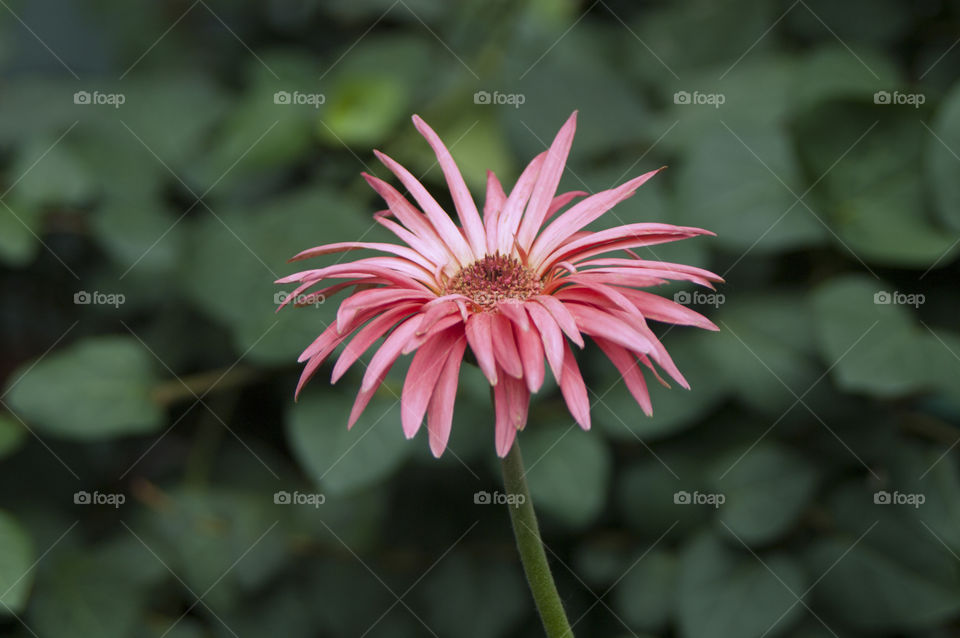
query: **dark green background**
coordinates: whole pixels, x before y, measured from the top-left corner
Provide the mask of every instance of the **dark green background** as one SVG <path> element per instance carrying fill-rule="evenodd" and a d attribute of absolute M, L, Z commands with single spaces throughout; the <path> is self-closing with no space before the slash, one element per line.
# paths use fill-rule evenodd
<path fill-rule="evenodd" d="M 0 634 L 19 638 L 448 636 L 485 638 L 541 635 L 501 507 L 474 504 L 474 493 L 500 487 L 486 387 L 476 369 L 464 369 L 450 449 L 440 462 L 429 456 L 425 436 L 403 440 L 397 403 L 404 365 L 398 366 L 352 433 L 344 425 L 361 372 L 330 388 L 325 369 L 295 406 L 296 356 L 335 314 L 335 302 L 275 315 L 274 279 L 294 271 L 285 258 L 317 243 L 384 237 L 370 216 L 382 207 L 358 174 L 374 167 L 373 147 L 397 157 L 448 203 L 440 171 L 408 118 L 418 112 L 445 138 L 479 201 L 488 167 L 509 185 L 575 108 L 581 117 L 563 188 L 600 190 L 666 163 L 670 168 L 600 221 L 604 225 L 651 220 L 702 226 L 719 234 L 653 250 L 654 256 L 710 268 L 727 278 L 718 297 L 699 306 L 722 331 L 660 330 L 693 391 L 653 389 L 654 418 L 646 419 L 595 348 L 580 355 L 593 404 L 593 432 L 576 429 L 551 381 L 535 401 L 521 441 L 555 574 L 578 636 L 717 638 L 946 637 L 960 634 L 960 479 L 955 444 L 960 435 L 960 338 L 957 291 L 960 214 L 960 4 L 933 0 L 658 2 L 302 0 L 162 2 L 2 0 L 0 11 L 0 372 L 4 381 L 0 418 Z M 273 503 L 279 490 L 324 494 L 320 508 Z M 678 491 L 724 495 L 722 507 L 674 504 Z M 276 91 L 324 95 L 322 106 L 275 104 Z M 122 106 L 73 103 L 77 91 L 124 95 Z M 523 96 L 520 107 L 475 103 L 477 91 Z M 79 491 L 125 497 L 122 506 L 74 504 Z M 921 506 L 874 503 L 880 490 L 924 498 Z M 73 303 L 80 291 L 124 297 L 119 306 Z M 722 97 L 722 105 L 674 103 L 679 91 Z M 923 105 L 875 103 L 878 90 L 900 97 Z M 917 301 L 923 304 L 874 303 L 882 292 Z"/>

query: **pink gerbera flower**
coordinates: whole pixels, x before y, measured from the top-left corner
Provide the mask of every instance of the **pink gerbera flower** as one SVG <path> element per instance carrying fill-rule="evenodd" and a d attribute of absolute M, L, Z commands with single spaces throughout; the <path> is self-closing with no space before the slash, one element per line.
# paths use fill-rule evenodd
<path fill-rule="evenodd" d="M 444 451 L 450 434 L 460 367 L 468 346 L 493 389 L 496 416 L 495 437 L 497 454 L 503 458 L 526 423 L 530 394 L 539 391 L 544 381 L 546 360 L 572 416 L 583 429 L 590 429 L 589 396 L 569 342 L 583 348 L 585 335 L 590 337 L 620 371 L 630 392 L 648 416 L 652 409 L 641 365 L 666 385 L 655 369 L 655 364 L 685 388 L 690 388 L 646 320 L 717 330 L 713 323 L 687 307 L 640 289 L 679 279 L 710 287 L 721 278 L 698 267 L 640 259 L 631 249 L 713 233 L 701 229 L 657 223 L 634 223 L 594 232 L 583 229 L 632 193 L 660 169 L 566 206 L 585 192 L 556 193 L 576 128 L 575 112 L 560 130 L 549 149 L 531 160 L 508 195 L 492 172 L 488 172 L 486 198 L 482 218 L 454 160 L 435 132 L 416 115 L 412 121 L 436 153 L 461 224 L 457 225 L 414 176 L 391 158 L 375 150 L 377 157 L 396 176 L 420 207 L 415 207 L 389 183 L 366 173 L 364 177 L 390 208 L 375 214 L 375 220 L 393 232 L 404 244 L 353 242 L 327 244 L 301 252 L 291 260 L 367 248 L 387 254 L 295 273 L 277 283 L 300 282 L 290 300 L 323 283 L 340 280 L 312 293 L 328 296 L 352 286 L 355 290 L 340 303 L 336 319 L 298 358 L 306 362 L 296 394 L 338 346 L 347 343 L 331 372 L 334 384 L 379 338 L 386 336 L 367 367 L 348 422 L 352 427 L 400 354 L 414 353 L 402 390 L 401 416 L 404 435 L 414 437 L 426 416 L 430 447 L 436 457 Z M 613 251 L 626 251 L 622 257 L 600 256 Z"/>

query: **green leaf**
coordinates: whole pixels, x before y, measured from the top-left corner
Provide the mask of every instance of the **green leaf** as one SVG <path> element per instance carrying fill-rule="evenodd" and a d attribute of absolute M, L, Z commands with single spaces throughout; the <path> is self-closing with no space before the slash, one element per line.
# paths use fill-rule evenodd
<path fill-rule="evenodd" d="M 758 558 L 748 553 L 732 549 L 712 535 L 704 534 L 693 541 L 681 558 L 679 581 L 679 625 L 683 638 L 738 638 L 763 635 L 773 637 L 783 633 L 806 612 L 796 598 L 805 591 L 805 579 L 799 566 L 786 556 L 775 555 Z"/>
<path fill-rule="evenodd" d="M 29 534 L 13 516 L 6 512 L 0 510 L 0 563 L 0 599 L 0 616 L 8 616 L 22 612 L 27 602 L 34 579 L 33 564 L 35 556 L 34 548 Z"/>
<path fill-rule="evenodd" d="M 23 206 L 17 201 L 12 201 L 0 206 L 0 260 L 7 264 L 14 266 L 24 266 L 36 255 L 41 243 L 36 239 L 39 234 L 38 225 L 38 210 L 33 206 Z"/>
<path fill-rule="evenodd" d="M 953 88 L 940 106 L 932 125 L 932 134 L 924 135 L 925 145 L 924 167 L 927 184 L 934 196 L 935 208 L 941 219 L 954 229 L 960 229 L 960 182 L 955 178 L 960 167 L 960 112 L 960 82 Z"/>
<path fill-rule="evenodd" d="M 951 352 L 960 352 L 960 339 L 949 333 L 934 333 L 915 324 L 911 316 L 910 305 L 923 303 L 922 293 L 893 290 L 891 286 L 864 276 L 851 275 L 834 279 L 821 286 L 812 294 L 820 348 L 827 361 L 835 363 L 832 372 L 838 384 L 845 389 L 864 392 L 879 396 L 895 396 L 918 391 L 941 388 L 949 392 L 956 390 L 960 363 Z"/>
<path fill-rule="evenodd" d="M 23 444 L 27 435 L 27 430 L 17 421 L 0 413 L 0 458 L 3 458 L 17 451 Z"/>
<path fill-rule="evenodd" d="M 923 268 L 938 263 L 946 263 L 950 252 L 956 250 L 953 239 L 927 219 L 921 169 L 921 142 L 930 136 L 910 106 L 881 105 L 871 108 L 842 102 L 809 112 L 797 127 L 802 152 L 815 175 L 823 177 L 816 183 L 814 194 L 824 205 L 814 202 L 811 208 L 835 233 L 839 247 L 850 259 L 904 267 Z"/>
<path fill-rule="evenodd" d="M 445 558 L 427 577 L 418 592 L 427 604 L 426 623 L 440 635 L 468 635 L 472 638 L 498 638 L 506 635 L 524 616 L 527 611 L 527 587 L 521 576 L 522 572 L 516 562 L 494 561 L 479 557 L 469 558 L 458 552 Z M 476 615 L 476 609 L 498 610 L 494 613 Z M 472 618 L 469 627 L 464 626 L 464 618 Z"/>
<path fill-rule="evenodd" d="M 743 127 L 731 130 L 721 127 L 704 136 L 685 158 L 677 176 L 678 214 L 682 223 L 705 228 L 717 233 L 716 242 L 739 253 L 750 248 L 754 253 L 767 253 L 820 243 L 824 233 L 823 228 L 796 199 L 803 191 L 800 173 L 789 140 L 779 128 Z"/>
<path fill-rule="evenodd" d="M 713 366 L 722 373 L 741 401 L 760 411 L 779 415 L 813 384 L 820 373 L 814 359 L 815 342 L 812 329 L 804 311 L 804 300 L 795 293 L 776 293 L 769 293 L 737 296 L 736 303 L 726 303 L 713 318 L 721 330 L 716 334 L 705 335 L 703 352 L 714 361 Z"/>
<path fill-rule="evenodd" d="M 676 604 L 677 590 L 678 560 L 672 553 L 662 550 L 654 550 L 628 563 L 630 570 L 624 574 L 614 592 L 614 607 L 626 623 L 632 628 L 654 632 L 663 630 L 673 614 Z"/>
<path fill-rule="evenodd" d="M 716 481 L 717 490 L 725 495 L 726 500 L 719 510 L 719 522 L 734 535 L 750 545 L 768 543 L 791 529 L 807 504 L 817 484 L 816 468 L 797 454 L 777 444 L 764 442 L 746 451 L 746 455 L 738 451 L 717 464 L 721 472 L 726 472 L 728 467 L 732 467 L 724 477 Z"/>
<path fill-rule="evenodd" d="M 28 623 L 37 634 L 51 638 L 126 638 L 133 635 L 150 599 L 148 588 L 156 580 L 157 568 L 163 569 L 151 555 L 137 560 L 117 561 L 110 556 L 112 550 L 107 549 L 92 551 L 88 548 L 58 552 L 38 580 L 37 590 L 32 601 Z M 148 551 L 140 546 L 143 553 Z"/>
<path fill-rule="evenodd" d="M 157 430 L 164 420 L 164 411 L 151 397 L 151 391 L 156 380 L 152 355 L 132 337 L 110 336 L 87 338 L 26 365 L 12 375 L 12 384 L 8 387 L 10 404 L 17 413 L 40 431 L 78 440 L 90 440 L 115 436 L 143 434 Z"/>
<path fill-rule="evenodd" d="M 353 397 L 333 394 L 306 394 L 290 412 L 286 422 L 288 440 L 294 454 L 316 483 L 324 490 L 334 495 L 349 493 L 380 481 L 391 474 L 406 458 L 416 443 L 405 440 L 400 424 L 400 405 L 397 399 L 382 389 L 373 399 L 352 429 L 346 429 Z"/>
<path fill-rule="evenodd" d="M 206 217 L 188 235 L 186 257 L 180 271 L 184 287 L 198 306 L 230 328 L 238 350 L 254 361 L 276 363 L 291 362 L 336 317 L 337 299 L 327 300 L 317 306 L 289 308 L 277 315 L 278 299 L 294 290 L 295 285 L 279 286 L 272 282 L 283 275 L 332 262 L 319 259 L 292 265 L 285 263 L 296 253 L 326 241 L 376 241 L 378 236 L 370 216 L 362 214 L 357 203 L 323 190 L 306 190 L 293 193 L 252 210 L 243 209 Z"/>
<path fill-rule="evenodd" d="M 599 515 L 604 505 L 610 476 L 611 455 L 602 438 L 593 433 L 581 431 L 577 425 L 566 427 L 546 426 L 532 427 L 518 435 L 522 450 L 532 499 L 538 509 L 551 515 L 567 526 L 577 528 L 587 525 Z"/>

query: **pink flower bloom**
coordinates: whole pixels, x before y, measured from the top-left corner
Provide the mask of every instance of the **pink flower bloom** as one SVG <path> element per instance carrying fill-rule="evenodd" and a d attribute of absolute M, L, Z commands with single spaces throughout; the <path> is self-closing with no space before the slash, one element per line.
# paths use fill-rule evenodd
<path fill-rule="evenodd" d="M 426 416 L 431 451 L 439 457 L 448 443 L 461 364 L 468 346 L 494 391 L 496 451 L 502 457 L 508 453 L 517 432 L 525 426 L 530 395 L 541 388 L 545 375 L 545 361 L 557 381 L 569 411 L 583 429 L 590 429 L 589 396 L 569 343 L 584 347 L 584 336 L 590 337 L 620 371 L 630 392 L 647 415 L 653 413 L 641 365 L 665 385 L 654 364 L 685 388 L 690 388 L 646 320 L 717 330 L 713 323 L 691 309 L 640 289 L 679 279 L 709 287 L 722 279 L 707 270 L 685 265 L 640 259 L 631 249 L 713 233 L 701 229 L 657 223 L 634 223 L 594 232 L 584 228 L 633 193 L 659 169 L 566 206 L 585 192 L 556 193 L 576 129 L 576 112 L 560 130 L 549 149 L 531 160 L 508 195 L 492 172 L 488 172 L 485 206 L 481 217 L 454 160 L 435 132 L 416 115 L 412 121 L 433 149 L 450 190 L 460 224 L 456 224 L 412 174 L 388 156 L 374 152 L 418 203 L 416 208 L 390 184 L 366 173 L 364 177 L 390 208 L 375 215 L 375 220 L 393 232 L 404 244 L 345 242 L 323 245 L 299 253 L 292 260 L 366 248 L 386 254 L 299 272 L 277 281 L 300 284 L 288 300 L 311 291 L 328 296 L 352 286 L 354 291 L 340 303 L 336 320 L 299 357 L 305 365 L 296 394 L 340 344 L 346 344 L 331 373 L 334 383 L 376 342 L 386 335 L 367 367 L 347 425 L 352 427 L 398 357 L 414 352 L 402 391 L 401 418 L 405 436 L 414 437 Z M 613 251 L 626 251 L 623 257 L 600 256 Z"/>

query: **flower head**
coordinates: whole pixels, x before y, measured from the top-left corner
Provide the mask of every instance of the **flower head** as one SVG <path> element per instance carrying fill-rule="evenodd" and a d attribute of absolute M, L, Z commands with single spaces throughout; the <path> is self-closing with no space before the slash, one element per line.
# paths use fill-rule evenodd
<path fill-rule="evenodd" d="M 291 300 L 309 290 L 328 296 L 350 287 L 354 290 L 340 303 L 336 318 L 299 357 L 305 364 L 297 393 L 338 346 L 346 344 L 331 372 L 334 383 L 383 336 L 367 367 L 347 426 L 353 425 L 399 356 L 414 353 L 401 393 L 401 421 L 406 437 L 414 437 L 426 416 L 431 450 L 437 457 L 445 450 L 450 432 L 460 368 L 468 346 L 493 389 L 496 416 L 495 435 L 497 453 L 504 457 L 526 422 L 530 394 L 541 389 L 548 366 L 574 419 L 586 430 L 591 426 L 587 390 L 569 343 L 584 348 L 584 336 L 590 337 L 620 371 L 630 392 L 648 416 L 652 411 L 642 367 L 664 384 L 657 366 L 685 388 L 689 386 L 648 324 L 648 320 L 717 330 L 709 320 L 686 307 L 641 289 L 679 279 L 709 287 L 721 279 L 709 271 L 686 265 L 641 259 L 631 249 L 713 233 L 701 229 L 657 223 L 633 223 L 595 232 L 583 229 L 632 193 L 660 170 L 648 172 L 617 187 L 587 196 L 585 192 L 556 193 L 577 125 L 575 112 L 560 130 L 549 149 L 531 160 L 508 195 L 490 171 L 482 217 L 451 155 L 434 131 L 416 115 L 412 120 L 435 153 L 453 198 L 459 226 L 411 173 L 388 156 L 374 152 L 414 198 L 416 207 L 388 183 L 368 174 L 363 176 L 389 207 L 374 217 L 403 243 L 346 242 L 322 245 L 297 254 L 292 260 L 366 248 L 383 254 L 292 274 L 277 283 L 300 283 Z M 622 256 L 602 256 L 619 250 Z"/>

